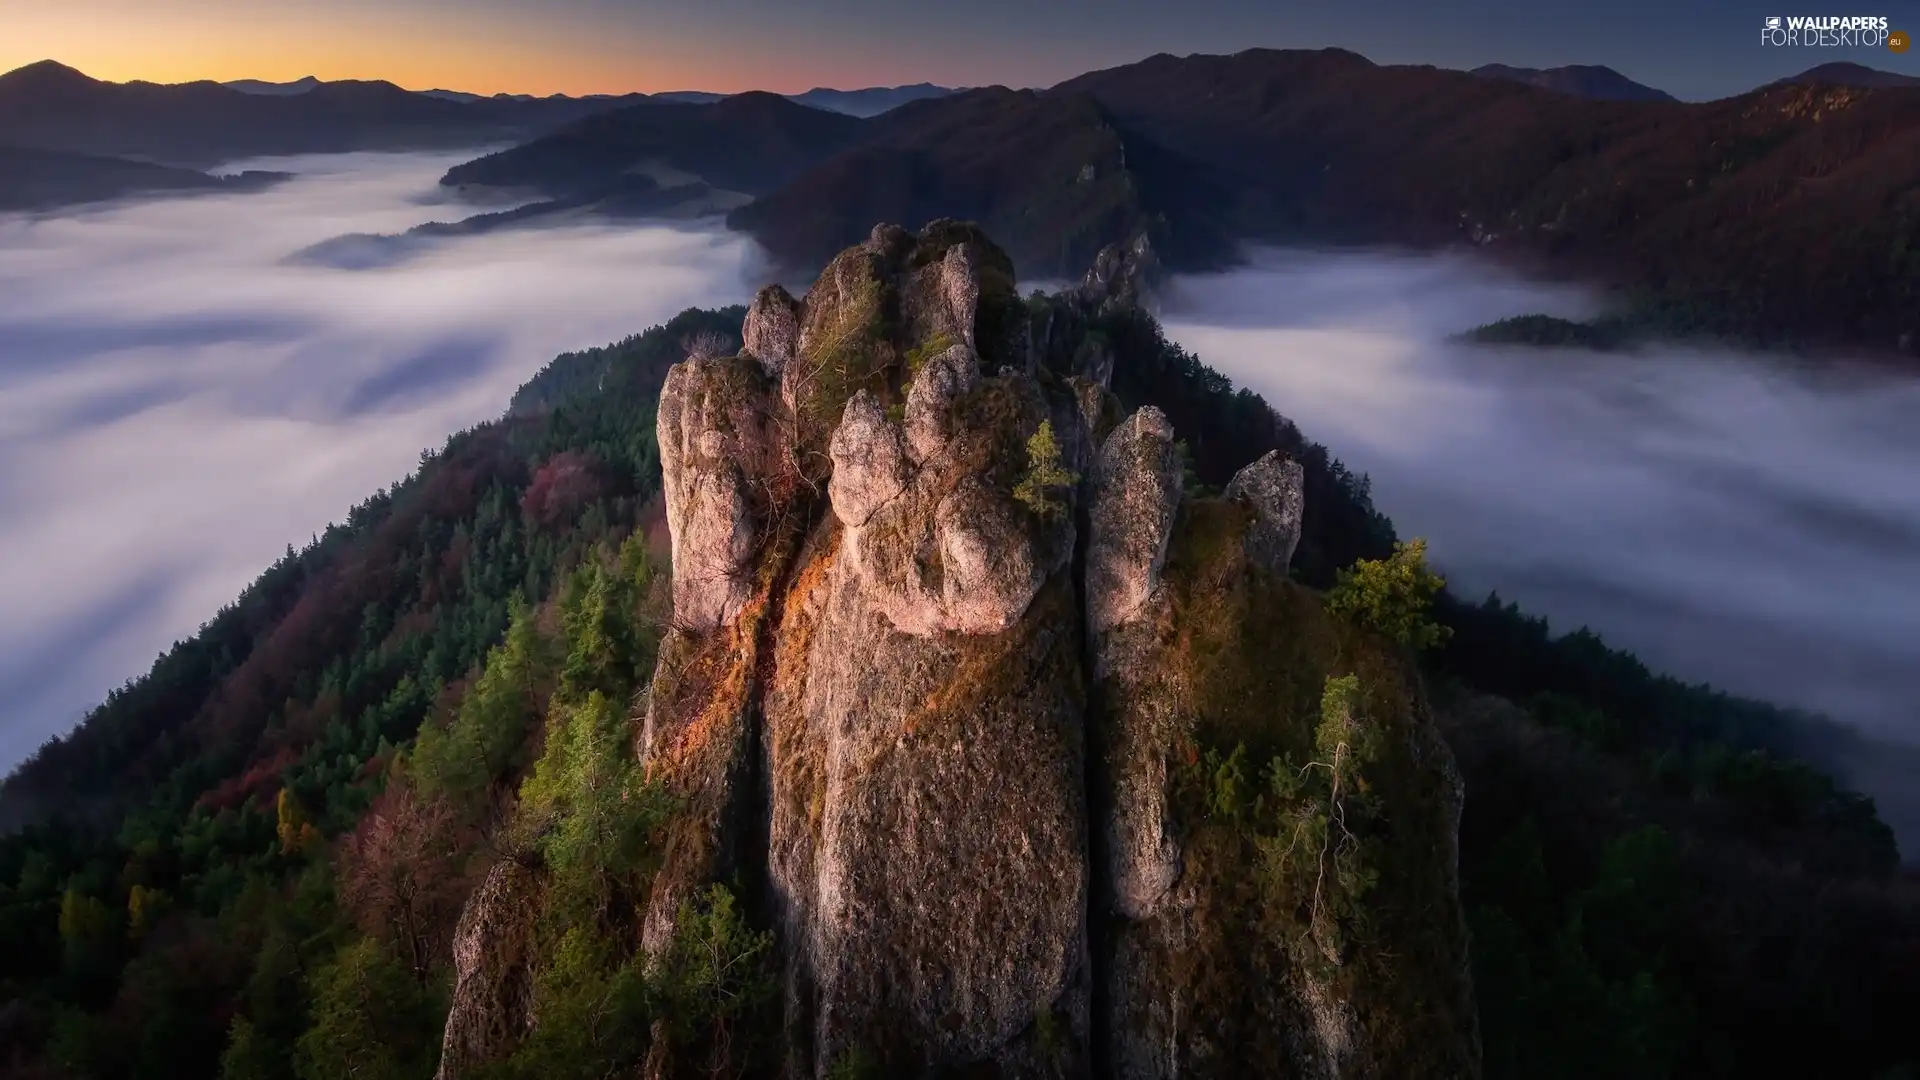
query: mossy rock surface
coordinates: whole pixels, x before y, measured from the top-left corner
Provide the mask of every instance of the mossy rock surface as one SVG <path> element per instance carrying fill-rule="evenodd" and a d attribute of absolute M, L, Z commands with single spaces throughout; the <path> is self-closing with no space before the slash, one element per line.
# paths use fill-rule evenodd
<path fill-rule="evenodd" d="M 1106 1019 L 1120 1076 L 1162 1076 L 1170 1045 L 1181 1076 L 1273 1076 L 1464 1077 L 1478 1075 L 1478 1050 L 1453 856 L 1457 794 L 1415 670 L 1395 647 L 1328 615 L 1318 594 L 1248 561 L 1243 549 L 1250 512 L 1224 499 L 1189 499 L 1174 529 L 1159 606 L 1149 620 L 1123 631 L 1136 636 L 1130 664 L 1100 684 L 1099 753 L 1110 784 L 1164 783 L 1165 812 L 1180 853 L 1180 877 L 1151 913 L 1115 923 L 1107 962 L 1114 1010 Z M 1314 758 L 1327 680 L 1348 675 L 1359 679 L 1354 715 L 1378 740 L 1379 752 L 1362 770 L 1348 817 L 1370 888 L 1343 904 L 1334 924 L 1345 947 L 1329 959 L 1323 933 L 1316 902 L 1319 879 L 1275 870 L 1275 846 L 1286 839 L 1285 801 L 1268 788 L 1267 768 L 1301 769 Z"/>

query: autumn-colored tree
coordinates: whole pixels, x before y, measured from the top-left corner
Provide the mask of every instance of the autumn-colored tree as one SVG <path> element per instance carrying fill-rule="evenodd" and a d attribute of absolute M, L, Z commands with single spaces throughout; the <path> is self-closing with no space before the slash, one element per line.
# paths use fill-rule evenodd
<path fill-rule="evenodd" d="M 290 789 L 282 788 L 276 799 L 276 833 L 281 851 L 284 855 L 296 855 L 309 849 L 318 839 L 318 832 L 309 822 L 305 809 Z"/>
<path fill-rule="evenodd" d="M 341 900 L 368 934 L 388 941 L 418 982 L 425 984 L 435 964 L 445 952 L 465 893 L 464 855 L 467 848 L 455 815 L 444 801 L 424 797 L 402 781 L 381 794 L 340 848 L 338 869 Z"/>
<path fill-rule="evenodd" d="M 113 913 L 105 904 L 73 887 L 69 887 L 63 895 L 58 922 L 58 929 L 62 940 L 70 946 L 91 945 L 103 941 L 113 933 Z"/>
<path fill-rule="evenodd" d="M 521 500 L 521 509 L 527 520 L 544 528 L 571 521 L 581 508 L 595 499 L 601 492 L 598 461 L 592 454 L 573 451 L 563 451 L 552 456 L 536 470 Z"/>
<path fill-rule="evenodd" d="M 128 935 L 136 939 L 144 936 L 152 927 L 168 898 L 164 892 L 141 884 L 134 884 L 129 891 L 128 902 Z"/>

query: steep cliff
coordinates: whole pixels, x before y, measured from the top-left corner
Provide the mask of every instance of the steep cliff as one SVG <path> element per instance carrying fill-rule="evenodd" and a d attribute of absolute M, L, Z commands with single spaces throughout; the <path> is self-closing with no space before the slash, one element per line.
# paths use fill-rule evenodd
<path fill-rule="evenodd" d="M 974 227 L 938 221 L 915 236 L 886 225 L 832 261 L 803 300 L 769 287 L 749 308 L 739 356 L 687 359 L 666 380 L 657 421 L 673 562 L 673 614 L 636 730 L 640 768 L 673 799 L 638 924 L 641 957 L 660 964 L 711 883 L 728 882 L 775 939 L 781 991 L 765 1022 L 781 1030 L 775 1050 L 747 1070 L 789 1076 L 1475 1076 L 1479 1063 L 1452 853 L 1460 787 L 1426 714 L 1418 678 L 1397 648 L 1330 618 L 1316 594 L 1287 580 L 1302 508 L 1300 467 L 1273 455 L 1249 464 L 1219 498 L 1188 498 L 1172 425 L 1153 407 L 1122 419 L 1108 389 L 1112 353 L 1075 336 L 1084 319 L 1032 324 L 1004 254 Z M 469 947 L 448 1039 L 464 1062 L 485 1057 L 464 1004 L 510 996 L 520 976 Z M 656 1025 L 646 1072 L 667 1077 L 717 1059 L 711 1036 Z M 1071 301 L 1085 313 L 1128 301 L 1140 252 L 1108 258 Z M 538 1008 L 514 1000 L 492 1012 L 538 1026 Z M 486 932 L 487 915 L 470 912 L 461 940 Z"/>

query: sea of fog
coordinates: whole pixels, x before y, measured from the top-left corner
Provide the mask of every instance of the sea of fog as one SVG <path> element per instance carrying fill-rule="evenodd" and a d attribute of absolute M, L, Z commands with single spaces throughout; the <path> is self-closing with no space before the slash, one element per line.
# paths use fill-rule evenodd
<path fill-rule="evenodd" d="M 298 178 L 266 193 L 132 202 L 43 217 L 0 217 L 0 770 L 10 766 L 214 613 L 274 558 L 406 471 L 451 432 L 500 414 L 514 388 L 559 351 L 608 343 L 689 307 L 743 301 L 759 275 L 757 254 L 735 236 L 692 228 L 578 225 L 454 238 L 398 248 L 336 239 L 464 216 L 434 185 L 452 156 L 342 155 L 233 165 L 294 171 Z M 1633 355 L 1464 346 L 1454 333 L 1509 314 L 1589 314 L 1591 296 L 1529 283 L 1460 257 L 1267 253 L 1246 270 L 1176 281 L 1165 310 L 1170 335 L 1276 406 L 1373 483 L 1374 499 L 1405 534 L 1428 537 L 1435 561 L 1466 596 L 1497 590 L 1565 630 L 1586 624 L 1674 675 L 1822 711 L 1883 738 L 1920 739 L 1920 667 L 1909 656 L 1920 633 L 1919 379 L 1835 363 L 1809 368 L 1772 357 L 1664 349 Z M 1904 780 L 1861 773 L 1858 780 L 1882 798 L 1905 791 Z"/>
<path fill-rule="evenodd" d="M 1870 366 L 1664 346 L 1629 355 L 1452 343 L 1457 332 L 1515 313 L 1590 316 L 1595 301 L 1577 290 L 1531 285 L 1463 257 L 1267 252 L 1246 270 L 1178 281 L 1164 313 L 1169 335 L 1276 407 L 1372 482 L 1373 498 L 1404 536 L 1427 537 L 1434 562 L 1466 598 L 1496 591 L 1564 631 L 1586 625 L 1665 672 L 1735 692 L 1823 712 L 1887 742 L 1920 743 L 1920 478 L 1920 378 Z M 1865 754 L 1851 761 L 1853 780 L 1881 800 L 1884 814 L 1910 839 L 1920 832 L 1919 786 L 1884 759 Z"/>
<path fill-rule="evenodd" d="M 407 259 L 347 270 L 292 255 L 340 235 L 393 232 L 474 212 L 441 196 L 435 181 L 460 155 L 362 154 L 233 163 L 298 174 L 270 192 L 125 202 L 47 216 L 0 216 L 0 770 L 6 770 L 215 613 L 291 543 L 296 546 L 417 464 L 421 451 L 503 411 L 513 390 L 560 351 L 606 344 L 691 307 L 746 299 L 752 253 L 738 237 L 688 229 L 574 227 L 458 238 L 411 249 Z"/>

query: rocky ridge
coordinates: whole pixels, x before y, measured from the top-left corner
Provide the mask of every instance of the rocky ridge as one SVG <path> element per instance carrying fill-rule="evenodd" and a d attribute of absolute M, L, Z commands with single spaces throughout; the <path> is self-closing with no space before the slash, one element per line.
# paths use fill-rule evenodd
<path fill-rule="evenodd" d="M 771 286 L 753 300 L 739 356 L 687 359 L 669 375 L 658 412 L 673 571 L 673 612 L 634 748 L 648 774 L 679 797 L 642 920 L 642 950 L 665 949 L 678 911 L 712 880 L 745 882 L 778 941 L 782 984 L 779 1076 L 822 1076 L 860 1060 L 888 1075 L 1076 1076 L 1476 1076 L 1478 1054 L 1451 856 L 1460 791 L 1409 664 L 1394 649 L 1334 622 L 1286 572 L 1301 530 L 1302 472 L 1274 453 L 1248 465 L 1218 498 L 1186 494 L 1174 429 L 1156 408 L 1119 419 L 1109 351 L 1069 336 L 1103 305 L 1127 302 L 1145 252 L 1108 251 L 1082 288 L 1049 301 L 1020 301 L 1007 257 L 974 227 L 942 220 L 915 235 L 887 225 L 833 260 L 803 300 Z M 1274 811 L 1198 767 L 1202 751 L 1277 762 L 1309 759 L 1337 674 L 1362 688 L 1340 707 L 1368 731 L 1367 804 L 1350 818 L 1371 888 L 1303 887 L 1261 825 Z M 460 988 L 448 1029 L 449 1063 L 484 1061 L 486 1031 L 468 1003 L 511 997 L 515 975 L 481 978 L 490 952 L 511 953 L 512 940 L 480 943 L 505 880 L 481 890 L 461 927 Z M 647 1072 L 675 1076 L 702 1051 L 659 1038 Z M 1315 806 L 1298 793 L 1272 800 L 1311 824 Z M 1345 873 L 1349 848 L 1335 837 L 1319 858 Z"/>

